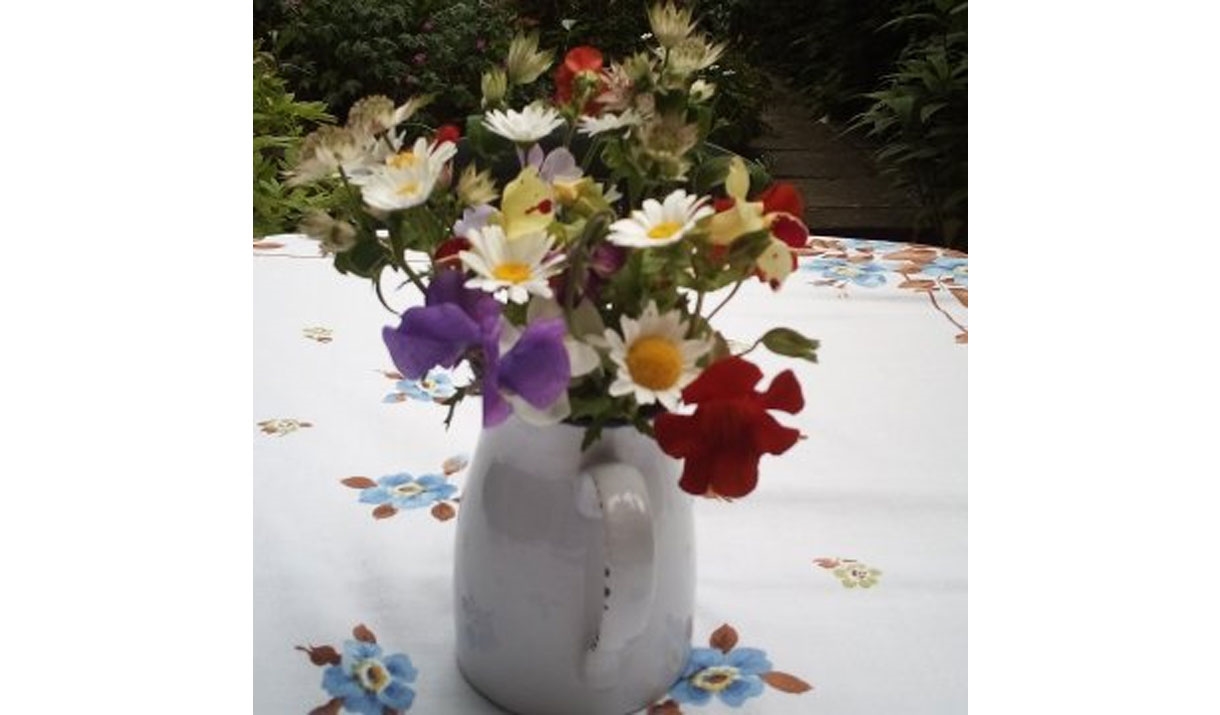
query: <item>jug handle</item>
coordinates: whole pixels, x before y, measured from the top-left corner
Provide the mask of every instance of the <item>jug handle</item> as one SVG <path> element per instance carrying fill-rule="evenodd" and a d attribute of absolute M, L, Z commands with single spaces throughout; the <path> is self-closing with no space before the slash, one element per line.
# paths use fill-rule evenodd
<path fill-rule="evenodd" d="M 653 513 L 643 476 L 636 468 L 623 463 L 614 462 L 589 467 L 588 472 L 600 503 L 604 532 L 604 594 L 598 629 L 586 652 L 585 670 L 587 678 L 595 685 L 612 686 L 619 668 L 619 656 L 628 642 L 643 632 L 647 624 L 655 589 L 655 545 L 653 529 Z"/>

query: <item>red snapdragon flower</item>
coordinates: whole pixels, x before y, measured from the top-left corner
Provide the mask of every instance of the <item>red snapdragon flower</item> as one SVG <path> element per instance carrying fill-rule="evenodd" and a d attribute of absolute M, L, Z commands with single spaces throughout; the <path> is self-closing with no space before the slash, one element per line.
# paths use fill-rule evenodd
<path fill-rule="evenodd" d="M 714 363 L 682 391 L 683 402 L 698 405 L 692 416 L 664 413 L 656 418 L 654 426 L 658 444 L 667 455 L 685 459 L 679 486 L 694 495 L 717 495 L 725 497 L 742 497 L 753 491 L 757 483 L 759 461 L 763 453 L 781 454 L 793 446 L 800 436 L 799 430 L 780 425 L 767 411 L 775 409 L 794 414 L 803 409 L 804 401 L 800 386 L 791 370 L 779 373 L 765 392 L 759 393 L 754 389 L 763 376 L 759 367 L 739 357 L 730 357 Z"/>
<path fill-rule="evenodd" d="M 438 145 L 446 141 L 452 142 L 456 144 L 461 138 L 462 134 L 461 129 L 456 125 L 451 123 L 447 123 L 438 128 L 435 135 L 434 142 Z"/>
<path fill-rule="evenodd" d="M 461 267 L 460 259 L 458 254 L 463 251 L 467 251 L 471 249 L 472 245 L 470 241 L 463 237 L 453 236 L 440 244 L 435 252 L 433 258 L 433 262 L 438 266 L 449 264 L 455 267 Z"/>
<path fill-rule="evenodd" d="M 601 77 L 604 60 L 602 53 L 596 48 L 588 46 L 578 46 L 569 50 L 562 63 L 557 69 L 555 75 L 555 103 L 562 105 L 572 101 L 577 79 L 581 74 L 588 74 L 598 82 L 598 90 L 592 93 L 593 97 L 599 96 L 604 82 Z M 597 110 L 597 103 L 591 98 L 582 109 L 582 114 L 594 114 Z"/>

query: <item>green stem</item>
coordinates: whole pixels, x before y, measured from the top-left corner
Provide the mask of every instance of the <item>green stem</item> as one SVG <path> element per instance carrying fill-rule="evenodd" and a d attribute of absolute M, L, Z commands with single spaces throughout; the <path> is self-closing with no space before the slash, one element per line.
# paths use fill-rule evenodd
<path fill-rule="evenodd" d="M 744 277 L 735 283 L 731 291 L 713 310 L 705 319 L 710 322 L 713 317 L 734 297 L 746 279 Z"/>

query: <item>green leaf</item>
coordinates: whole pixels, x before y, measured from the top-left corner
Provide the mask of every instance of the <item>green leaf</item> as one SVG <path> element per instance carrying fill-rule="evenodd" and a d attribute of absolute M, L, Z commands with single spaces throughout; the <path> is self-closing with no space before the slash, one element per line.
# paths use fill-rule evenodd
<path fill-rule="evenodd" d="M 799 358 L 815 363 L 817 362 L 816 352 L 819 347 L 819 341 L 808 338 L 794 330 L 786 328 L 776 328 L 767 332 L 759 341 L 772 352 L 784 356 Z"/>

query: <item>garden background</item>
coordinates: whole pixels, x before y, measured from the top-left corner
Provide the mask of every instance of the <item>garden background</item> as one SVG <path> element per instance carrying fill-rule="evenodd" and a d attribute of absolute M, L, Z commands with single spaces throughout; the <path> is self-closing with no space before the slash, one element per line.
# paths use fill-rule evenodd
<path fill-rule="evenodd" d="M 704 30 L 731 47 L 719 63 L 705 71 L 705 79 L 715 84 L 718 122 L 710 140 L 763 164 L 774 176 L 795 182 L 806 196 L 806 222 L 815 233 L 910 240 L 967 250 L 967 4 L 958 0 L 707 0 L 692 4 Z M 282 179 L 303 136 L 318 125 L 343 119 L 352 103 L 366 94 L 384 94 L 399 103 L 416 94 L 433 94 L 436 100 L 414 119 L 430 128 L 480 112 L 480 75 L 503 59 L 514 30 L 536 30 L 558 56 L 574 45 L 595 45 L 611 57 L 625 54 L 648 29 L 643 0 L 580 0 L 560 3 L 541 0 L 254 0 L 254 236 L 294 231 L 304 210 L 322 203 L 309 187 L 287 187 Z"/>

